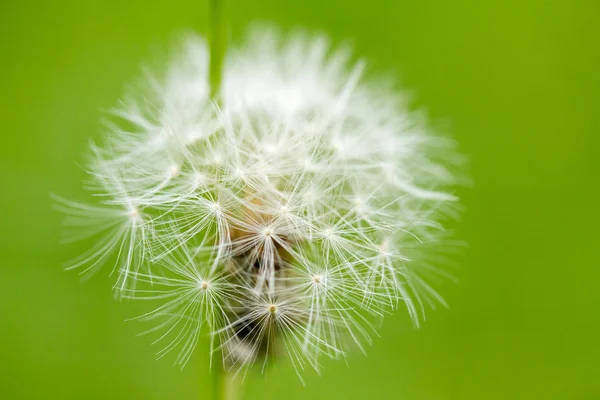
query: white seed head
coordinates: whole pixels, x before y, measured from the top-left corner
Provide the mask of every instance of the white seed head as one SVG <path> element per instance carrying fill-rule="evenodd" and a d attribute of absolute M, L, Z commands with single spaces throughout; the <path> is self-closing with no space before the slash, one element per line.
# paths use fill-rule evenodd
<path fill-rule="evenodd" d="M 457 214 L 456 198 L 451 190 L 460 161 L 451 140 L 430 134 L 422 119 L 407 110 L 405 98 L 380 82 L 363 79 L 364 62 L 354 62 L 348 49 L 331 50 L 326 37 L 297 34 L 285 40 L 273 29 L 251 31 L 248 42 L 231 50 L 225 61 L 219 106 L 209 98 L 207 45 L 203 39 L 189 36 L 162 76 L 147 75 L 140 91 L 132 93 L 113 113 L 127 123 L 127 129 L 115 123 L 102 146 L 94 145 L 89 169 L 93 190 L 103 201 L 98 207 L 61 200 L 60 208 L 69 212 L 71 225 L 88 228 L 88 236 L 98 236 L 98 244 L 70 266 L 94 269 L 116 253 L 117 288 L 125 298 L 154 298 L 165 303 L 139 319 L 156 321 L 167 332 L 159 339 L 167 344 L 161 355 L 179 347 L 178 363 L 186 364 L 201 334 L 209 334 L 214 347 L 221 349 L 227 365 L 242 370 L 260 361 L 264 364 L 280 354 L 287 354 L 298 373 L 308 365 L 318 370 L 321 357 L 343 358 L 353 343 L 363 350 L 371 341 L 374 321 L 403 303 L 416 325 L 423 306 L 432 300 L 444 302 L 421 272 L 437 272 L 426 255 L 445 235 L 441 224 Z"/>

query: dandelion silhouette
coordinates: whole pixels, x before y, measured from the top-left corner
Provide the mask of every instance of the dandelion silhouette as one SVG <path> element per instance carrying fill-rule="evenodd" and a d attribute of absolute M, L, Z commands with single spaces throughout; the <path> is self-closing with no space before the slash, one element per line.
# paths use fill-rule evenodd
<path fill-rule="evenodd" d="M 238 372 L 258 363 L 263 368 L 275 358 L 287 356 L 299 374 L 308 367 L 319 370 L 322 358 L 344 358 L 354 345 L 364 351 L 374 333 L 374 322 L 402 304 L 417 325 L 426 302 L 443 301 L 421 273 L 434 271 L 422 258 L 445 236 L 442 222 L 456 214 L 457 203 L 451 187 L 457 183 L 454 170 L 461 161 L 451 140 L 430 134 L 419 115 L 408 111 L 405 98 L 377 80 L 363 79 L 364 61 L 354 61 L 348 48 L 332 50 L 326 37 L 295 33 L 286 39 L 272 28 L 255 28 L 244 45 L 230 50 L 225 58 L 218 105 L 211 97 L 208 46 L 201 37 L 188 36 L 162 76 L 147 74 L 142 85 L 113 110 L 114 121 L 103 145 L 93 145 L 89 170 L 92 192 L 102 200 L 94 206 L 59 199 L 58 206 L 69 214 L 68 225 L 81 229 L 76 237 L 96 237 L 98 243 L 69 266 L 90 273 L 116 257 L 114 290 L 123 298 L 157 300 L 161 305 L 138 318 L 155 322 L 158 339 L 164 346 L 159 356 L 178 350 L 177 362 L 186 365 L 202 335 L 208 333 L 214 354 L 219 354 L 226 369 Z"/>

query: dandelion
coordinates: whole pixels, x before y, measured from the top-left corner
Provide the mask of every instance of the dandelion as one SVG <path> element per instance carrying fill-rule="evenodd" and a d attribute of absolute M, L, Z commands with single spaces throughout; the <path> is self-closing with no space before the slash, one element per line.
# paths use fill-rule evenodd
<path fill-rule="evenodd" d="M 129 95 L 113 112 L 116 121 L 110 125 L 105 144 L 92 146 L 91 188 L 101 200 L 102 206 L 87 206 L 63 200 L 58 205 L 73 216 L 69 222 L 101 238 L 97 245 L 73 263 L 70 268 L 96 269 L 115 253 L 118 276 L 115 288 L 124 298 L 150 301 L 158 306 L 137 319 L 156 323 L 147 333 L 158 333 L 159 357 L 178 350 L 177 363 L 186 365 L 202 335 L 209 336 L 215 364 L 242 376 L 255 364 L 263 371 L 273 360 L 287 356 L 300 377 L 307 367 L 320 371 L 323 358 L 345 359 L 354 346 L 366 353 L 380 319 L 403 305 L 417 326 L 427 303 L 444 301 L 425 278 L 442 274 L 430 246 L 447 239 L 442 223 L 457 214 L 457 198 L 453 191 L 460 160 L 450 140 L 429 133 L 420 116 L 408 111 L 405 98 L 379 82 L 363 78 L 366 62 L 354 60 L 348 49 L 333 50 L 326 37 L 296 33 L 287 39 L 274 29 L 262 28 L 251 31 L 246 42 L 230 51 L 224 61 L 222 81 L 216 100 L 211 98 L 208 45 L 199 37 L 188 36 L 163 76 L 146 75 L 144 88 Z"/>

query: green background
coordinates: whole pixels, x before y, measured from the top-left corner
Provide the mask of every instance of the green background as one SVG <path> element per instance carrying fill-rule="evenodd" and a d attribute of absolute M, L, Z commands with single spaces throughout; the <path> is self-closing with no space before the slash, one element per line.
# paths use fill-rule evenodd
<path fill-rule="evenodd" d="M 262 19 L 289 28 L 297 25 L 328 32 L 335 40 L 352 39 L 357 53 L 367 58 L 375 70 L 394 74 L 414 95 L 415 106 L 426 107 L 435 123 L 449 128 L 470 160 L 473 186 L 460 191 L 466 211 L 457 228 L 469 245 L 456 274 L 461 283 L 441 288 L 451 307 L 430 313 L 422 329 L 414 330 L 402 312 L 387 318 L 367 358 L 356 351 L 347 362 L 325 362 L 323 377 L 307 372 L 305 388 L 285 363 L 268 370 L 267 376 L 250 375 L 245 385 L 246 399 L 600 399 L 599 225 L 599 172 L 600 15 L 598 1 L 369 0 L 228 1 L 232 39 L 240 38 L 249 22 Z M 107 273 L 82 284 L 77 274 L 61 271 L 61 264 L 74 255 L 73 249 L 59 246 L 61 216 L 52 210 L 49 192 L 82 199 L 80 162 L 89 138 L 99 138 L 101 110 L 112 106 L 138 73 L 140 64 L 168 47 L 177 33 L 190 28 L 206 33 L 206 1 L 3 1 L 0 7 L 0 182 L 0 399 L 208 399 L 211 391 L 206 356 L 202 352 L 182 371 L 170 364 L 173 358 L 156 361 L 150 338 L 134 336 L 147 327 L 124 320 L 145 310 L 144 304 L 114 302 Z"/>

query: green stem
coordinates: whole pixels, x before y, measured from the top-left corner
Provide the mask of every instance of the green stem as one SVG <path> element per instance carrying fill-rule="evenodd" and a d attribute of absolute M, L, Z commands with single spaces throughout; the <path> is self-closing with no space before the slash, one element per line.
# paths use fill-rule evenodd
<path fill-rule="evenodd" d="M 213 370 L 211 371 L 213 376 L 213 400 L 238 400 L 238 386 L 236 383 L 236 378 L 229 372 L 224 369 L 221 360 L 216 360 Z"/>
<path fill-rule="evenodd" d="M 209 74 L 210 92 L 211 98 L 216 99 L 219 93 L 222 76 L 222 69 L 226 46 L 227 29 L 225 13 L 225 0 L 210 0 L 210 67 Z"/>

